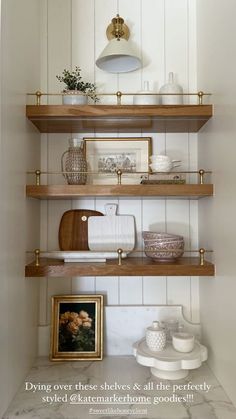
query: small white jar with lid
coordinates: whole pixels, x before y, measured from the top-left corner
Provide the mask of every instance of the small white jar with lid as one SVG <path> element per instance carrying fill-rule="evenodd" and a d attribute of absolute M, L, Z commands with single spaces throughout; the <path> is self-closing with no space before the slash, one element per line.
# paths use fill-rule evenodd
<path fill-rule="evenodd" d="M 163 328 L 160 327 L 158 321 L 153 321 L 152 326 L 148 327 L 146 330 L 146 343 L 148 347 L 151 351 L 156 352 L 162 351 L 165 347 L 166 343 L 166 334 Z"/>
<path fill-rule="evenodd" d="M 186 353 L 191 352 L 194 348 L 194 344 L 195 340 L 194 335 L 184 332 L 180 332 L 178 333 L 174 333 L 172 336 L 172 342 L 173 346 L 176 351 Z"/>

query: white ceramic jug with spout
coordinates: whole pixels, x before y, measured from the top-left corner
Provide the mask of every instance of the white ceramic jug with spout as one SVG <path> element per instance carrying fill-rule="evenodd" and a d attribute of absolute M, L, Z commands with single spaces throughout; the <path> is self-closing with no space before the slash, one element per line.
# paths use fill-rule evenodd
<path fill-rule="evenodd" d="M 183 104 L 183 96 L 181 95 L 183 92 L 183 88 L 179 85 L 174 82 L 174 73 L 170 71 L 169 75 L 169 79 L 167 84 L 163 85 L 160 89 L 159 93 L 161 94 L 161 104 L 166 105 L 179 105 Z M 163 95 L 166 94 L 168 95 Z"/>

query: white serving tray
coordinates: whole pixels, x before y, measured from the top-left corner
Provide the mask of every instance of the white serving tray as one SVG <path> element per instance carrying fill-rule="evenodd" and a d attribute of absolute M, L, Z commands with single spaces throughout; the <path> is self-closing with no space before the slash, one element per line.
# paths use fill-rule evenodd
<path fill-rule="evenodd" d="M 108 259 L 118 259 L 118 255 L 117 252 L 104 252 L 82 251 L 55 251 L 53 252 L 49 252 L 44 254 L 45 257 L 56 259 L 63 259 L 65 263 L 66 262 L 104 262 Z M 122 258 L 126 258 L 128 254 L 124 253 L 122 253 Z"/>

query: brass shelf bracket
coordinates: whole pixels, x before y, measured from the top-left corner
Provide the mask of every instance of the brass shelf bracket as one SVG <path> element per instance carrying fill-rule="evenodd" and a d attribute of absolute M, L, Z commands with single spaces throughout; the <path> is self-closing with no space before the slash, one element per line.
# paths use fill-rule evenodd
<path fill-rule="evenodd" d="M 35 172 L 36 178 L 36 186 L 40 186 L 41 178 L 41 171 L 40 170 L 36 170 Z"/>
<path fill-rule="evenodd" d="M 117 105 L 121 105 L 122 92 L 121 91 L 117 91 L 116 93 L 117 99 Z"/>
<path fill-rule="evenodd" d="M 198 94 L 199 105 L 203 105 L 203 100 L 204 92 L 203 91 L 199 91 Z"/>
<path fill-rule="evenodd" d="M 201 169 L 199 170 L 200 182 L 201 185 L 204 184 L 204 180 L 205 170 Z"/>
<path fill-rule="evenodd" d="M 34 253 L 35 255 L 35 266 L 40 266 L 40 249 L 35 249 Z"/>
<path fill-rule="evenodd" d="M 42 92 L 38 90 L 38 91 L 35 92 L 36 98 L 36 105 L 39 106 L 41 105 L 41 100 Z"/>
<path fill-rule="evenodd" d="M 203 266 L 204 264 L 204 260 L 205 262 L 204 258 L 206 250 L 204 248 L 200 248 L 199 250 L 200 258 L 200 265 Z"/>
<path fill-rule="evenodd" d="M 117 184 L 120 185 L 122 184 L 122 170 L 119 169 L 116 171 L 117 175 Z"/>
<path fill-rule="evenodd" d="M 118 258 L 118 265 L 121 266 L 122 264 L 122 257 L 123 249 L 119 248 L 118 250 L 117 248 Z"/>

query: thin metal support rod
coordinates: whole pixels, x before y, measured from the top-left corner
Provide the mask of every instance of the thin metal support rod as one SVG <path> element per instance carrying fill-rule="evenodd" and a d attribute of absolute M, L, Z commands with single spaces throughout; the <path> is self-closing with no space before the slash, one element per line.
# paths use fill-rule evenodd
<path fill-rule="evenodd" d="M 122 264 L 122 255 L 123 251 L 120 247 L 117 251 L 118 255 L 118 265 L 121 266 Z"/>
<path fill-rule="evenodd" d="M 204 261 L 205 249 L 204 248 L 200 248 L 199 250 L 200 258 L 200 265 L 203 266 L 204 264 L 205 259 Z"/>
<path fill-rule="evenodd" d="M 201 185 L 204 184 L 204 174 L 206 173 L 205 170 L 201 169 L 199 170 L 200 182 Z"/>
<path fill-rule="evenodd" d="M 34 253 L 35 255 L 35 266 L 40 266 L 40 249 L 35 249 Z"/>
<path fill-rule="evenodd" d="M 35 172 L 36 178 L 36 186 L 40 186 L 41 180 L 41 171 L 40 170 L 36 170 Z"/>
<path fill-rule="evenodd" d="M 117 173 L 117 184 L 120 185 L 122 184 L 122 172 L 119 168 L 116 173 Z"/>

